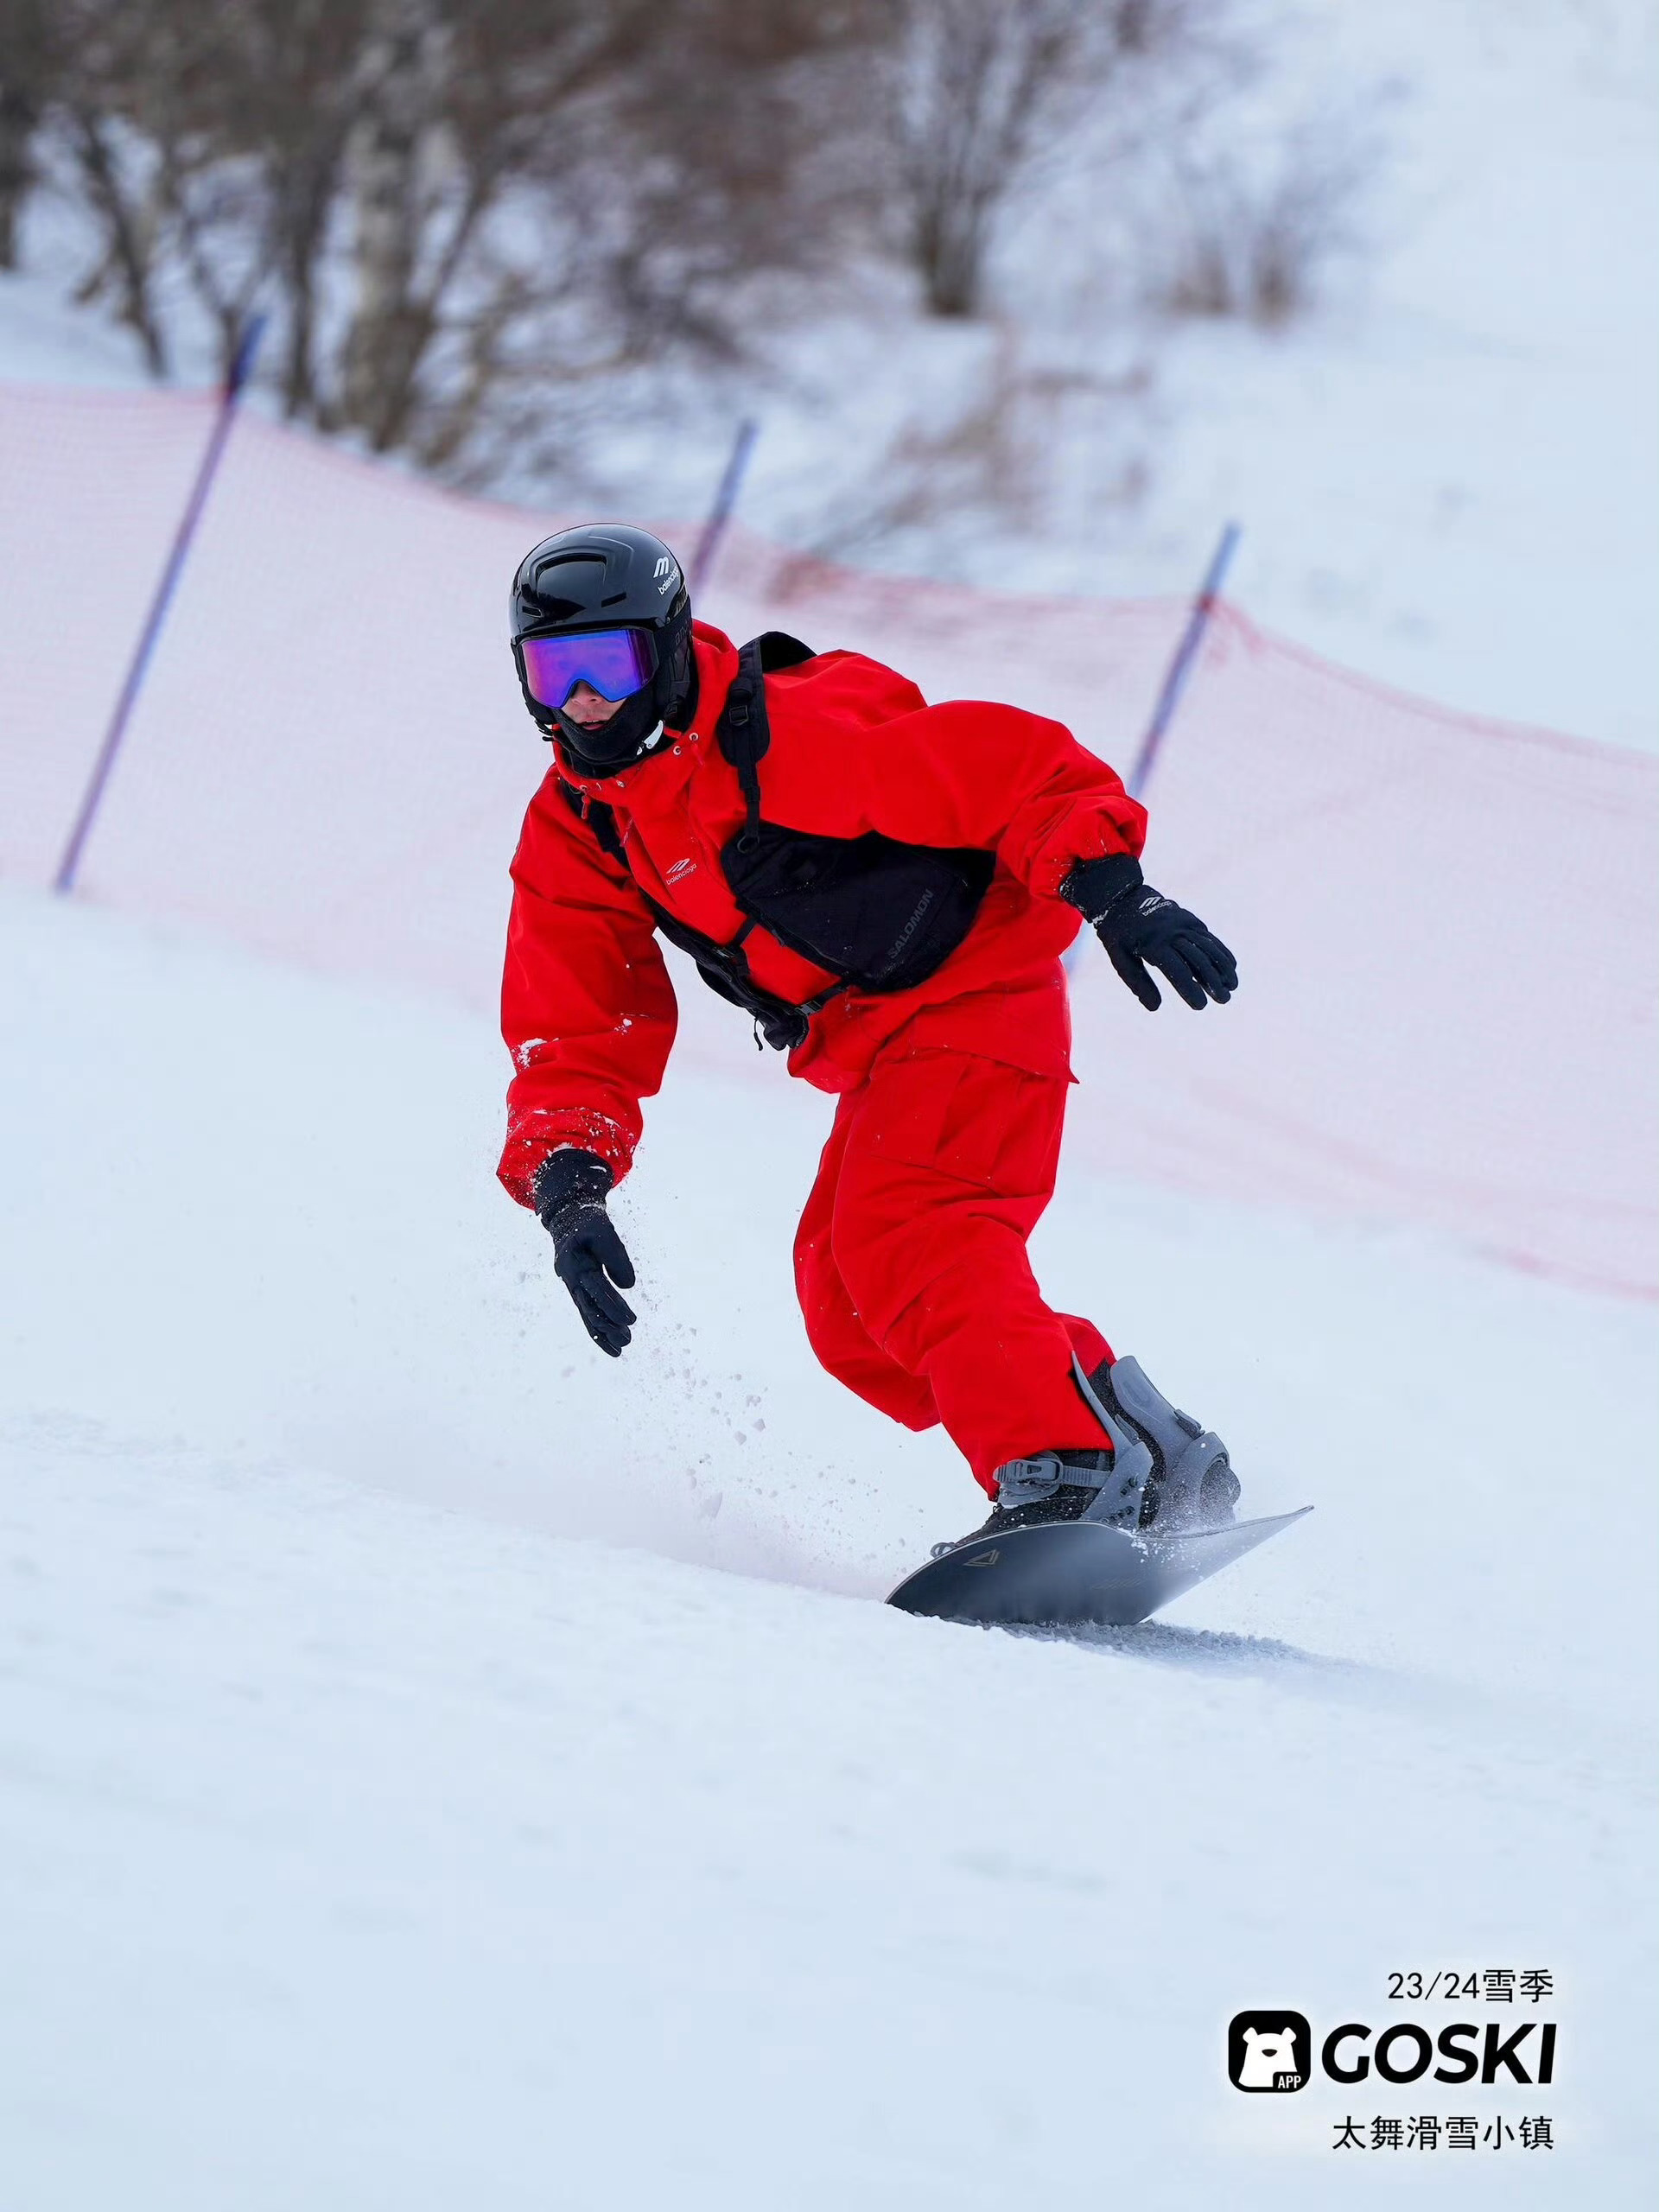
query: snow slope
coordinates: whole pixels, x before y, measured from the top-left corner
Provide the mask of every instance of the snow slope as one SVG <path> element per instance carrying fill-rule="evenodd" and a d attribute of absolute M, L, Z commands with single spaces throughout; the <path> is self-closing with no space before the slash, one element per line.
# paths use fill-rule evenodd
<path fill-rule="evenodd" d="M 1316 1502 L 1311 1521 L 1151 1627 L 1067 1643 L 916 1624 L 871 1602 L 931 1537 L 969 1525 L 977 1498 L 941 1439 L 891 1433 L 814 1370 L 791 1307 L 784 1226 L 809 1177 L 825 1103 L 779 1080 L 775 1104 L 683 1070 L 657 1106 L 623 1215 L 646 1289 L 637 1348 L 615 1367 L 584 1348 L 537 1231 L 490 1185 L 503 1067 L 486 1025 L 11 891 L 0 897 L 0 1036 L 4 1037 L 0 1677 L 0 2204 L 26 2208 L 704 2207 L 1331 2206 L 1399 2184 L 1461 2202 L 1634 2206 L 1650 2178 L 1652 1513 L 1624 1501 L 1655 1448 L 1655 1317 L 1480 1267 L 1406 1237 L 1339 1234 L 1071 1175 L 1039 1239 L 1041 1269 L 1228 1435 L 1257 1509 Z M 1335 2089 L 1247 2100 L 1222 2075 L 1225 2021 L 1246 2006 L 1386 2024 L 1389 1972 L 1450 1965 L 1552 1968 L 1561 2058 L 1550 2090 Z M 1552 2114 L 1554 2151 L 1335 2154 L 1332 2123 L 1344 2113 Z"/>

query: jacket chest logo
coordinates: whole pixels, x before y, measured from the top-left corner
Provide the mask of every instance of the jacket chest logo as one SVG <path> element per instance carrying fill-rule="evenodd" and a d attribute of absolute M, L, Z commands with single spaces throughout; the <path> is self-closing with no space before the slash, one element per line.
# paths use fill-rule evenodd
<path fill-rule="evenodd" d="M 673 886 L 695 871 L 697 864 L 694 859 L 683 858 L 671 864 L 665 872 L 663 879 L 666 886 Z"/>

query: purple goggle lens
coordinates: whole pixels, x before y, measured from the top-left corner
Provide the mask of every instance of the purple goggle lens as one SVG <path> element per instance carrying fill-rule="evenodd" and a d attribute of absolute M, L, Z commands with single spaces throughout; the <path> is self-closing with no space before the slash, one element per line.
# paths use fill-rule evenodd
<path fill-rule="evenodd" d="M 526 683 L 533 698 L 554 710 L 562 707 L 576 684 L 584 682 L 611 702 L 621 701 L 649 682 L 655 670 L 656 655 L 648 632 L 635 628 L 620 627 L 576 634 L 526 638 L 521 645 Z"/>

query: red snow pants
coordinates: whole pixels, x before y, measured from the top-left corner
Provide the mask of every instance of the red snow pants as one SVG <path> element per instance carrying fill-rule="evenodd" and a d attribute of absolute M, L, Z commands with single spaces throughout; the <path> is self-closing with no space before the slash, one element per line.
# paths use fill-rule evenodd
<path fill-rule="evenodd" d="M 879 1051 L 861 1087 L 842 1096 L 796 1237 L 796 1282 L 810 1341 L 823 1366 L 876 1408 L 915 1431 L 942 1422 L 988 1492 L 1001 1464 L 1046 1449 L 1101 1448 L 1107 1440 L 1072 1379 L 1074 1350 L 1089 1372 L 1113 1354 L 1091 1322 L 1050 1310 L 1032 1274 L 1026 1243 L 1054 1190 L 1069 1077 L 1036 1073 L 958 1048 Z"/>

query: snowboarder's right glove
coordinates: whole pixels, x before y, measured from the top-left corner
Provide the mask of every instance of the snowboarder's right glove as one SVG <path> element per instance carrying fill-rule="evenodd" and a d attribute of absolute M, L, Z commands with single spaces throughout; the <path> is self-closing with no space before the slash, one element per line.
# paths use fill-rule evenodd
<path fill-rule="evenodd" d="M 1158 1009 L 1162 999 L 1147 966 L 1158 969 L 1189 1007 L 1203 1009 L 1210 999 L 1225 1004 L 1238 984 L 1234 954 L 1194 915 L 1145 884 L 1138 862 L 1127 855 L 1114 855 L 1074 865 L 1060 888 L 1062 897 L 1078 908 L 1095 928 L 1118 975 L 1148 1011 Z"/>
<path fill-rule="evenodd" d="M 636 1316 L 620 1292 L 635 1286 L 635 1272 L 619 1233 L 608 1217 L 605 1203 L 614 1179 L 612 1169 L 597 1155 L 575 1148 L 563 1148 L 550 1154 L 535 1175 L 533 1188 L 537 1213 L 554 1241 L 556 1273 L 566 1286 L 591 1339 L 613 1358 L 628 1344 Z"/>

